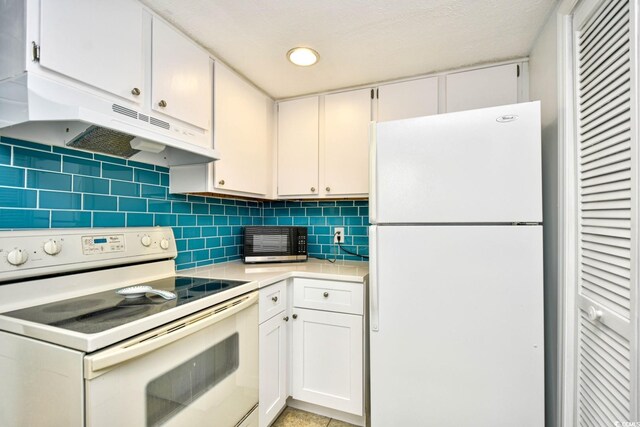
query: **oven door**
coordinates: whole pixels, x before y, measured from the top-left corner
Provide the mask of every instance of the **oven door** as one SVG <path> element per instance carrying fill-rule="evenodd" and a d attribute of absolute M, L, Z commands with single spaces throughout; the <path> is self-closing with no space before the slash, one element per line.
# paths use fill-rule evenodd
<path fill-rule="evenodd" d="M 253 292 L 171 323 L 104 350 L 86 356 L 84 361 L 86 426 L 202 426 L 231 427 L 241 424 L 246 425 L 258 403 L 258 319 L 257 292 Z"/>

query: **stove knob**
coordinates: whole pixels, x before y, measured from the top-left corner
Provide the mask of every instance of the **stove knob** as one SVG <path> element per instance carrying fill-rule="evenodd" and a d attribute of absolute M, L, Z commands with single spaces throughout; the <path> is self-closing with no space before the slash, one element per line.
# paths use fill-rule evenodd
<path fill-rule="evenodd" d="M 160 242 L 160 246 L 163 250 L 167 250 L 169 247 L 169 240 L 168 240 L 165 238 L 163 238 Z"/>
<path fill-rule="evenodd" d="M 22 264 L 26 262 L 28 258 L 28 256 L 27 252 L 20 249 L 15 249 L 11 251 L 10 251 L 8 255 L 7 256 L 7 261 L 12 265 L 17 266 Z"/>
<path fill-rule="evenodd" d="M 142 235 L 141 241 L 142 245 L 146 247 L 150 246 L 151 242 L 151 239 L 149 235 L 144 235 L 143 237 Z"/>
<path fill-rule="evenodd" d="M 48 240 L 44 245 L 44 252 L 49 255 L 56 255 L 61 252 L 62 248 L 60 244 L 57 241 L 53 240 Z"/>

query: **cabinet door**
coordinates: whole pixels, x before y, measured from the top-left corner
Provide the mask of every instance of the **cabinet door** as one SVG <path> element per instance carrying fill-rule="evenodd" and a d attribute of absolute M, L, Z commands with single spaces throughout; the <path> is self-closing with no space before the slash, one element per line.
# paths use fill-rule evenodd
<path fill-rule="evenodd" d="M 284 407 L 288 396 L 287 383 L 287 323 L 284 311 L 259 326 L 259 427 L 267 427 L 271 423 Z"/>
<path fill-rule="evenodd" d="M 446 112 L 452 112 L 504 105 L 518 103 L 518 77 L 517 64 L 507 64 L 509 65 L 498 66 L 451 74 L 446 76 Z"/>
<path fill-rule="evenodd" d="M 363 414 L 363 328 L 361 316 L 296 308 L 292 311 L 298 317 L 293 320 L 292 355 L 292 396 L 296 399 L 358 415 Z"/>
<path fill-rule="evenodd" d="M 306 195 L 318 195 L 318 97 L 306 98 L 278 103 L 278 195 L 283 196 Z"/>
<path fill-rule="evenodd" d="M 204 129 L 210 129 L 212 102 L 212 79 L 209 55 L 192 41 L 172 28 L 160 19 L 154 17 L 153 22 L 152 47 L 152 109 Z"/>
<path fill-rule="evenodd" d="M 216 62 L 214 76 L 214 145 L 222 154 L 222 159 L 214 163 L 214 188 L 263 195 L 267 194 L 269 187 L 269 165 L 271 161 L 270 127 L 273 111 L 273 101 L 223 65 Z"/>
<path fill-rule="evenodd" d="M 42 66 L 87 84 L 129 100 L 141 102 L 142 96 L 137 96 L 132 93 L 135 87 L 143 91 L 143 47 L 142 8 L 136 0 L 57 0 L 40 2 L 41 12 L 41 51 L 40 62 Z"/>
<path fill-rule="evenodd" d="M 438 113 L 438 77 L 427 78 L 384 85 L 378 88 L 378 109 L 377 120 L 378 122 L 433 115 Z"/>
<path fill-rule="evenodd" d="M 371 120 L 371 103 L 370 88 L 328 95 L 325 98 L 325 122 L 324 167 L 325 171 L 323 193 L 328 196 L 335 195 L 368 195 L 368 158 L 369 124 Z"/>

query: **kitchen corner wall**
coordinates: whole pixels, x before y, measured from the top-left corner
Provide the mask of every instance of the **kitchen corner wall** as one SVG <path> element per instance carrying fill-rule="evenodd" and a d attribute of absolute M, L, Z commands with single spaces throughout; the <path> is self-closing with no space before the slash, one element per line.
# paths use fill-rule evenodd
<path fill-rule="evenodd" d="M 242 227 L 246 225 L 279 224 L 309 225 L 310 255 L 322 258 L 333 257 L 327 238 L 333 225 L 346 226 L 346 242 L 352 250 L 367 254 L 366 227 L 368 223 L 366 201 L 314 202 L 263 202 L 173 194 L 169 194 L 169 176 L 167 168 L 88 152 L 0 137 L 0 229 L 96 227 L 172 226 L 178 247 L 177 268 L 182 269 L 239 259 L 242 251 Z M 347 255 L 340 255 L 339 259 L 360 259 Z"/>
<path fill-rule="evenodd" d="M 368 200 L 341 200 L 339 201 L 286 201 L 264 202 L 264 225 L 291 225 L 308 226 L 308 248 L 309 256 L 317 258 L 332 259 L 363 260 L 363 258 L 348 253 L 333 243 L 334 227 L 345 227 L 345 240 L 343 246 L 347 251 L 361 255 L 368 256 Z"/>

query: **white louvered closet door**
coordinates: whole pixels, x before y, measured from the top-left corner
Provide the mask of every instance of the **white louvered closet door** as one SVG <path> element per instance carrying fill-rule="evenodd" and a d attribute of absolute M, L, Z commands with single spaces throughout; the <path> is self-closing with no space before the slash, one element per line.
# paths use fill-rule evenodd
<path fill-rule="evenodd" d="M 635 53 L 636 0 L 583 0 L 574 13 L 574 32 L 578 195 L 578 273 L 575 353 L 576 357 L 575 424 L 579 426 L 614 426 L 618 422 L 639 421 L 637 399 L 637 279 L 637 173 L 636 112 Z"/>

